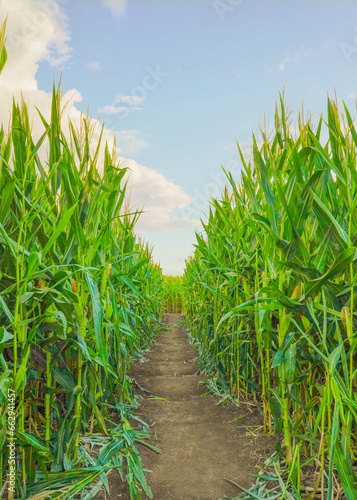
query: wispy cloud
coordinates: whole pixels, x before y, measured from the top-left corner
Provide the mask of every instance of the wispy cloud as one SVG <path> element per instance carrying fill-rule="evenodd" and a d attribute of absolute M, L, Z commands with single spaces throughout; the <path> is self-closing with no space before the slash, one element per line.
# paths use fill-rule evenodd
<path fill-rule="evenodd" d="M 319 52 L 317 50 L 303 46 L 299 48 L 296 52 L 291 52 L 287 53 L 287 54 L 283 60 L 281 60 L 278 66 L 279 70 L 282 71 L 286 68 L 287 65 L 292 64 L 298 64 L 309 59 L 315 58 L 319 56 Z"/>
<path fill-rule="evenodd" d="M 235 143 L 230 144 L 224 145 L 224 150 L 231 152 L 237 152 L 237 144 Z"/>
<path fill-rule="evenodd" d="M 127 95 L 119 94 L 117 95 L 116 95 L 113 101 L 115 105 L 116 104 L 124 103 L 132 105 L 139 105 L 144 103 L 145 99 L 144 97 L 139 96 Z"/>
<path fill-rule="evenodd" d="M 102 4 L 109 9 L 113 16 L 120 16 L 124 14 L 125 12 L 128 1 L 126 0 L 102 0 Z"/>
<path fill-rule="evenodd" d="M 91 61 L 87 63 L 87 68 L 96 71 L 101 71 L 102 68 L 101 67 L 100 63 L 97 61 Z"/>
<path fill-rule="evenodd" d="M 138 111 L 142 109 L 143 108 L 136 107 L 120 106 L 108 105 L 98 109 L 99 114 L 113 115 L 130 112 Z"/>

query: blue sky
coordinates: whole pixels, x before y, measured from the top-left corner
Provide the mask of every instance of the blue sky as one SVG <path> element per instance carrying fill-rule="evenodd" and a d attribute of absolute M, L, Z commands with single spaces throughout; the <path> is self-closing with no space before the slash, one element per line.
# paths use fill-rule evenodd
<path fill-rule="evenodd" d="M 327 95 L 336 91 L 339 99 L 344 100 L 354 116 L 357 90 L 357 6 L 352 2 L 323 1 L 203 0 L 190 1 L 110 0 L 62 0 L 57 3 L 56 15 L 47 17 L 48 35 L 42 35 L 43 52 L 33 47 L 31 74 L 39 92 L 50 93 L 53 77 L 58 83 L 61 72 L 63 92 L 77 92 L 72 107 L 85 113 L 89 104 L 91 115 L 108 128 L 108 136 L 115 136 L 122 158 L 133 160 L 130 164 L 135 172 L 131 188 L 136 205 L 145 204 L 147 212 L 138 228 L 154 247 L 154 257 L 161 262 L 165 272 L 176 275 L 182 272 L 184 260 L 193 250 L 194 230 L 208 205 L 207 200 L 210 194 L 217 194 L 224 185 L 220 165 L 233 170 L 238 182 L 240 164 L 235 145 L 236 140 L 249 150 L 252 131 L 259 135 L 258 123 L 267 115 L 267 123 L 272 123 L 275 102 L 285 87 L 286 100 L 292 110 L 301 108 L 302 100 L 306 110 L 311 110 L 314 118 L 325 111 Z M 5 0 L 2 6 L 3 11 L 12 4 L 14 20 L 11 30 L 19 29 L 24 3 L 28 8 L 27 18 L 34 24 L 34 15 L 55 0 Z"/>

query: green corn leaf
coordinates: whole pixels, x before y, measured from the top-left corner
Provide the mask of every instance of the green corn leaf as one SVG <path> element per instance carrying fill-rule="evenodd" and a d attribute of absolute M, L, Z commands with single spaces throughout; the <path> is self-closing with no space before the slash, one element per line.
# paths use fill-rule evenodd
<path fill-rule="evenodd" d="M 3 24 L 0 31 L 0 73 L 2 72 L 7 61 L 7 51 L 5 45 L 5 35 L 6 25 L 7 19 L 6 19 Z"/>
<path fill-rule="evenodd" d="M 30 347 L 27 343 L 27 345 L 24 350 L 21 357 L 21 362 L 16 374 L 14 381 L 14 391 L 18 391 L 20 387 L 26 383 L 27 364 L 30 352 Z"/>
<path fill-rule="evenodd" d="M 258 149 L 255 137 L 253 135 L 253 150 L 254 160 L 256 164 L 260 171 L 262 185 L 268 204 L 272 207 L 274 207 L 275 199 L 274 195 L 271 188 L 267 170 L 266 166 L 262 157 Z"/>
<path fill-rule="evenodd" d="M 30 434 L 22 432 L 23 431 L 17 429 L 16 434 L 21 441 L 31 446 L 31 447 L 35 449 L 42 454 L 47 460 L 51 460 L 52 461 L 54 459 L 49 449 L 44 446 L 37 438 Z"/>
<path fill-rule="evenodd" d="M 323 202 L 317 195 L 314 191 L 311 191 L 313 197 L 316 203 L 322 211 L 327 218 L 331 221 L 335 228 L 340 238 L 340 241 L 345 249 L 348 245 L 348 235 L 344 229 L 343 229 L 335 218 L 330 211 Z"/>
<path fill-rule="evenodd" d="M 57 366 L 53 365 L 51 368 L 52 375 L 54 379 L 61 387 L 65 389 L 69 392 L 74 391 L 76 384 L 71 373 L 68 368 L 58 368 Z"/>
<path fill-rule="evenodd" d="M 310 281 L 310 286 L 307 292 L 309 295 L 315 291 L 329 280 L 339 274 L 345 272 L 349 264 L 356 260 L 357 256 L 357 250 L 355 247 L 351 247 L 345 249 L 340 253 L 326 273 L 321 276 L 320 277 Z"/>
<path fill-rule="evenodd" d="M 272 363 L 271 368 L 275 368 L 279 366 L 284 360 L 286 351 L 290 348 L 292 342 L 295 334 L 295 332 L 288 332 L 285 336 L 283 342 L 281 346 L 278 350 Z"/>
<path fill-rule="evenodd" d="M 97 285 L 94 281 L 91 274 L 89 272 L 85 272 L 85 277 L 90 293 L 93 311 L 93 317 L 95 338 L 98 354 L 103 364 L 104 369 L 107 370 L 108 363 L 108 359 L 102 325 L 103 325 L 103 314 L 99 291 Z"/>
<path fill-rule="evenodd" d="M 1 197 L 0 214 L 0 220 L 4 222 L 5 216 L 6 216 L 13 201 L 14 196 L 15 192 L 16 182 L 13 180 L 7 182 L 3 188 L 3 192 Z"/>
<path fill-rule="evenodd" d="M 357 500 L 357 485 L 354 481 L 353 477 L 351 473 L 349 464 L 344 455 L 340 445 L 338 443 L 335 448 L 334 459 L 338 474 L 342 484 L 344 493 L 346 496 L 347 500 Z"/>
<path fill-rule="evenodd" d="M 14 337 L 14 335 L 6 330 L 4 327 L 0 327 L 0 343 L 5 343 L 13 339 Z"/>
<path fill-rule="evenodd" d="M 220 329 L 219 328 L 223 322 L 230 318 L 231 318 L 241 311 L 244 311 L 254 309 L 257 305 L 258 304 L 268 304 L 274 301 L 276 299 L 264 298 L 256 298 L 258 299 L 253 299 L 243 303 L 238 306 L 235 307 L 221 318 L 217 325 L 217 329 Z"/>
<path fill-rule="evenodd" d="M 331 354 L 329 358 L 329 363 L 330 365 L 329 372 L 331 375 L 333 374 L 340 359 L 343 347 L 344 347 L 342 343 L 341 345 L 337 346 Z"/>
<path fill-rule="evenodd" d="M 58 238 L 63 232 L 64 228 L 69 225 L 68 224 L 71 218 L 73 213 L 77 206 L 77 204 L 75 204 L 75 205 L 68 209 L 61 218 L 57 226 L 55 227 L 51 236 L 42 252 L 42 257 L 44 258 L 56 242 Z"/>

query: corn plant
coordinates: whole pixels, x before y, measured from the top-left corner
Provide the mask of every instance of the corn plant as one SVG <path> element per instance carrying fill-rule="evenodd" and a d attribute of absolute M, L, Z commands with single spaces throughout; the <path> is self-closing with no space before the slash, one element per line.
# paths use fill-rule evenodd
<path fill-rule="evenodd" d="M 161 295 L 163 304 L 162 305 L 164 313 L 170 313 L 181 314 L 183 310 L 182 307 L 182 278 L 179 276 L 170 276 L 164 275 L 163 278 Z"/>
<path fill-rule="evenodd" d="M 101 158 L 101 138 L 91 153 L 91 121 L 84 116 L 79 130 L 69 121 L 70 138 L 62 132 L 60 90 L 54 88 L 50 122 L 40 113 L 44 132 L 36 143 L 32 137 L 28 110 L 25 102 L 13 104 L 10 132 L 0 129 L 0 474 L 4 491 L 7 468 L 7 402 L 8 388 L 15 390 L 17 414 L 16 428 L 17 458 L 16 493 L 8 492 L 8 498 L 29 498 L 40 493 L 48 498 L 93 498 L 94 490 L 108 485 L 107 473 L 115 468 L 129 485 L 131 499 L 139 499 L 142 488 L 152 498 L 144 475 L 136 443 L 145 443 L 148 429 L 130 425 L 135 401 L 129 375 L 131 358 L 141 349 L 148 346 L 160 321 L 161 268 L 152 261 L 150 249 L 135 236 L 134 227 L 139 215 L 126 208 L 126 172 L 106 144 Z M 6 61 L 6 52 L 1 50 L 0 65 Z M 46 161 L 42 160 L 45 147 L 49 151 Z"/>
<path fill-rule="evenodd" d="M 243 167 L 241 181 L 237 181 L 227 172 L 227 186 L 220 199 L 214 199 L 202 232 L 196 234 L 197 241 L 195 253 L 187 262 L 184 275 L 185 307 L 190 331 L 200 344 L 201 355 L 205 365 L 238 399 L 253 398 L 262 406 L 265 433 L 278 433 L 281 437 L 280 454 L 287 471 L 289 484 L 299 495 L 304 492 L 303 471 L 313 470 L 315 480 L 311 500 L 319 490 L 322 498 L 331 500 L 339 489 L 349 499 L 356 500 L 357 402 L 356 314 L 357 238 L 357 178 L 356 157 L 357 135 L 351 115 L 345 105 L 342 116 L 336 101 L 328 100 L 326 121 L 321 118 L 316 126 L 299 114 L 297 138 L 290 131 L 291 120 L 281 97 L 275 113 L 275 130 L 270 134 L 263 129 L 261 146 L 253 135 L 253 156 L 248 160 L 238 146 Z"/>

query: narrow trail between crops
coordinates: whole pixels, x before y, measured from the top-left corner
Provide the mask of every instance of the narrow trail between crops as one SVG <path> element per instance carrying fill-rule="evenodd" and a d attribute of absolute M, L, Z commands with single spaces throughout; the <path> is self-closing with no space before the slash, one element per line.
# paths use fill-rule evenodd
<path fill-rule="evenodd" d="M 145 356 L 146 362 L 134 361 L 132 369 L 132 375 L 143 390 L 137 389 L 137 393 L 142 397 L 138 413 L 141 418 L 150 424 L 154 437 L 153 444 L 161 450 L 161 455 L 156 454 L 141 445 L 140 450 L 144 467 L 152 471 L 147 475 L 155 500 L 218 500 L 226 495 L 231 498 L 242 491 L 227 480 L 231 480 L 246 488 L 255 483 L 255 478 L 250 475 L 258 472 L 257 465 L 271 449 L 271 441 L 266 438 L 255 436 L 253 432 L 261 423 L 261 417 L 255 408 L 245 405 L 239 408 L 231 404 L 216 405 L 220 399 L 207 393 L 207 387 L 199 382 L 203 381 L 196 359 L 197 355 L 193 347 L 187 343 L 185 331 L 178 325 L 181 315 L 165 315 L 164 327 L 171 330 L 159 332 L 157 342 Z M 111 499 L 129 500 L 129 494 L 118 479 L 111 481 Z M 154 398 L 166 398 L 160 400 Z"/>

